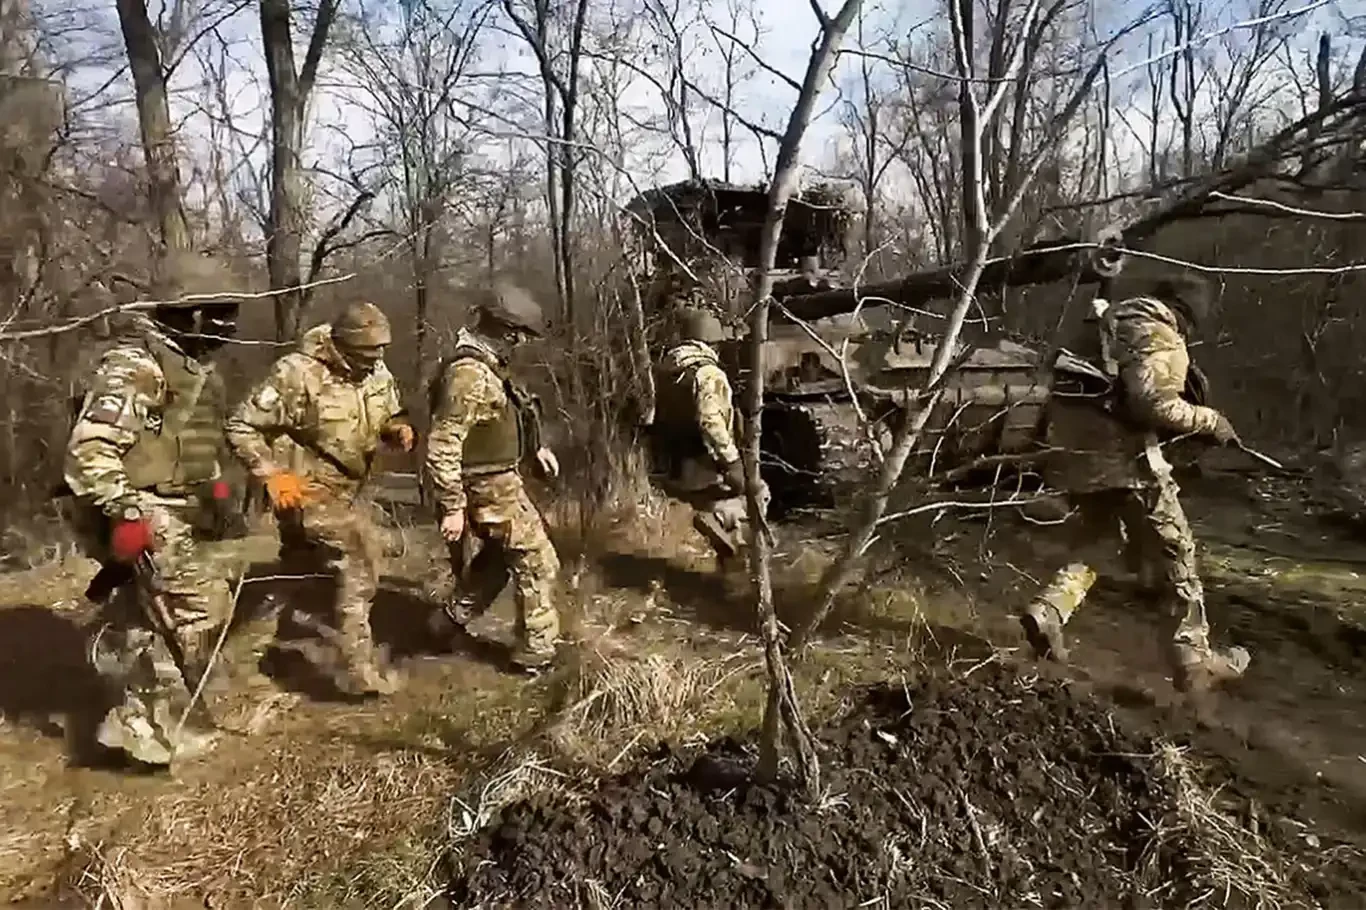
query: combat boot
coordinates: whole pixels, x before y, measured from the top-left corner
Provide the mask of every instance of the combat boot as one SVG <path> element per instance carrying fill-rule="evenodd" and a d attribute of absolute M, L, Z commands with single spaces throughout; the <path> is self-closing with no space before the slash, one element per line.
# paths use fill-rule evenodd
<path fill-rule="evenodd" d="M 339 689 L 346 694 L 355 696 L 388 695 L 397 691 L 399 687 L 397 676 L 382 669 L 375 653 L 375 648 L 369 640 L 352 643 L 345 651 L 343 657 L 344 665 L 336 680 Z"/>
<path fill-rule="evenodd" d="M 734 564 L 735 557 L 739 554 L 741 549 L 726 528 L 722 526 L 720 519 L 713 511 L 699 511 L 694 515 L 693 522 L 694 528 L 705 537 L 716 555 L 718 566 L 723 572 L 729 566 Z"/>
<path fill-rule="evenodd" d="M 111 750 L 121 752 L 137 762 L 152 766 L 169 766 L 174 754 L 169 737 L 156 727 L 144 713 L 127 705 L 120 705 L 110 710 L 101 721 L 96 732 L 96 740 L 102 746 Z"/>
<path fill-rule="evenodd" d="M 374 660 L 367 660 L 362 662 L 352 664 L 344 687 L 352 694 L 364 696 L 375 695 L 389 695 L 395 693 L 400 688 L 397 676 L 393 673 L 382 670 Z"/>
<path fill-rule="evenodd" d="M 1178 644 L 1175 649 L 1174 684 L 1178 691 L 1196 694 L 1206 692 L 1215 687 L 1243 676 L 1251 660 L 1249 652 L 1242 647 L 1234 647 L 1224 651 L 1184 644 Z"/>
<path fill-rule="evenodd" d="M 1049 604 L 1036 599 L 1029 604 L 1020 618 L 1025 636 L 1038 659 L 1050 659 L 1060 662 L 1066 662 L 1068 658 L 1064 629 L 1064 622 L 1055 608 Z"/>
<path fill-rule="evenodd" d="M 1025 635 L 1038 658 L 1064 662 L 1069 658 L 1063 630 L 1073 614 L 1079 609 L 1096 578 L 1096 572 L 1084 563 L 1072 563 L 1058 572 L 1050 582 L 1029 604 L 1019 618 Z"/>
<path fill-rule="evenodd" d="M 219 735 L 216 731 L 198 728 L 186 723 L 177 733 L 178 720 L 167 703 L 156 705 L 150 718 L 140 705 L 124 704 L 112 709 L 101 722 L 97 731 L 96 739 L 102 746 L 125 754 L 141 764 L 159 767 L 167 767 L 175 760 L 199 757 L 209 752 L 218 744 Z"/>

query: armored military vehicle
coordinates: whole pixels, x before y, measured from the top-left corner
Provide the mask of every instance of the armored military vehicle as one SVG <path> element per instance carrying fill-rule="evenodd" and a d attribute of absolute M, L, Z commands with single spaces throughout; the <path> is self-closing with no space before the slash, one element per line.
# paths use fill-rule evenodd
<path fill-rule="evenodd" d="M 793 319 L 786 304 L 809 298 L 838 299 L 843 282 L 836 265 L 846 261 L 845 238 L 852 219 L 849 205 L 834 192 L 821 189 L 790 201 L 777 258 L 770 338 L 762 355 L 766 395 L 762 437 L 763 472 L 778 508 L 829 506 L 846 481 L 865 476 L 876 445 L 885 446 L 894 425 L 905 418 L 906 390 L 923 387 L 938 341 L 935 335 L 904 324 L 884 304 L 855 311 L 854 295 L 845 289 L 846 306 L 824 307 L 838 311 L 810 321 Z M 749 277 L 756 266 L 759 237 L 768 197 L 765 188 L 686 182 L 647 191 L 627 206 L 635 224 L 647 324 L 666 327 L 672 307 L 701 304 L 712 307 L 738 327 L 750 300 Z M 920 467 L 950 468 L 989 454 L 1025 452 L 1035 447 L 1050 379 L 1039 375 L 1040 352 L 1003 338 L 982 340 L 953 376 L 931 417 L 915 462 Z M 722 355 L 739 388 L 748 374 L 742 340 L 723 344 Z M 1088 365 L 1064 354 L 1058 365 L 1094 373 Z M 666 344 L 666 328 L 659 329 L 652 342 Z"/>

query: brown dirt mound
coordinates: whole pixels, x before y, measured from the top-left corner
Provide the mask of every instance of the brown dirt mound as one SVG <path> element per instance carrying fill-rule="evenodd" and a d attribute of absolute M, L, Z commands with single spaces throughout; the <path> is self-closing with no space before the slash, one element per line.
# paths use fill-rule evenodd
<path fill-rule="evenodd" d="M 1075 695 L 1061 682 L 1025 679 L 994 664 L 965 679 L 930 678 L 910 689 L 871 690 L 856 709 L 821 734 L 827 796 L 814 808 L 786 788 L 748 783 L 752 747 L 725 740 L 698 754 L 661 753 L 649 767 L 608 782 L 580 801 L 547 798 L 509 806 L 456 856 L 451 896 L 460 907 L 826 908 L 857 907 L 1107 907 L 1132 909 L 1202 905 L 1234 907 L 1366 907 L 1366 879 L 1350 871 L 1358 854 L 1311 838 L 1316 850 L 1305 856 L 1263 816 L 1245 824 L 1213 801 L 1181 749 L 1123 729 L 1101 703 Z"/>

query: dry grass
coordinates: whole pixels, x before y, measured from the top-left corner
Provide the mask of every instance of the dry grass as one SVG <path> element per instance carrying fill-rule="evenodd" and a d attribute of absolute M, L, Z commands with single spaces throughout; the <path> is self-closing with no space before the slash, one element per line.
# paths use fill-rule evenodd
<path fill-rule="evenodd" d="M 355 749 L 278 751 L 265 766 L 250 769 L 231 783 L 209 778 L 174 793 L 162 793 L 117 832 L 117 849 L 103 847 L 78 830 L 69 835 L 73 845 L 84 846 L 91 856 L 77 883 L 83 894 L 92 901 L 102 895 L 146 902 L 184 894 L 212 895 L 220 906 L 308 906 L 319 892 L 340 907 L 358 899 L 367 905 L 420 906 L 441 887 L 429 868 L 442 843 L 435 824 L 459 774 L 445 762 L 412 753 L 362 754 Z"/>
<path fill-rule="evenodd" d="M 643 653 L 608 634 L 578 648 L 559 683 L 561 709 L 548 734 L 556 749 L 576 762 L 611 771 L 639 746 L 652 746 L 715 727 L 718 718 L 734 713 L 737 688 L 762 667 L 756 648 L 710 659 L 685 651 L 651 650 Z"/>
<path fill-rule="evenodd" d="M 1172 788 L 1176 801 L 1176 826 L 1167 828 L 1162 835 L 1182 838 L 1193 867 L 1191 884 L 1197 893 L 1187 906 L 1225 906 L 1235 894 L 1244 905 L 1266 910 L 1275 910 L 1290 905 L 1292 894 L 1288 873 L 1282 861 L 1258 834 L 1237 820 L 1219 805 L 1219 790 L 1208 790 L 1200 780 L 1198 767 L 1180 747 L 1163 742 L 1156 753 L 1157 772 Z"/>

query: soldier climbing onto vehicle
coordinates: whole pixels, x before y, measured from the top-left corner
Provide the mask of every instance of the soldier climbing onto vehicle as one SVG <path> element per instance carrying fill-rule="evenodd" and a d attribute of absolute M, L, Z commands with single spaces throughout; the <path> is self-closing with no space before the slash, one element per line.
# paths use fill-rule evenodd
<path fill-rule="evenodd" d="M 228 620 L 232 605 L 228 579 L 195 541 L 192 524 L 203 486 L 221 487 L 223 394 L 221 379 L 207 357 L 234 335 L 239 303 L 208 297 L 217 291 L 231 296 L 233 281 L 228 271 L 207 257 L 188 253 L 167 258 L 159 286 L 174 295 L 195 295 L 193 302 L 158 304 L 148 318 L 139 314 L 84 380 L 81 405 L 64 454 L 65 489 L 75 497 L 70 514 L 80 545 L 102 565 L 87 594 L 101 605 L 101 622 L 88 653 L 98 675 L 122 688 L 122 700 L 105 714 L 95 734 L 99 743 L 147 765 L 164 766 L 213 746 L 215 733 L 184 722 L 210 652 L 209 632 Z"/>
<path fill-rule="evenodd" d="M 663 357 L 656 370 L 655 452 L 663 461 L 664 489 L 694 507 L 694 526 L 710 543 L 722 568 L 730 566 L 746 546 L 748 521 L 743 468 L 735 438 L 736 421 L 731 384 L 721 365 L 715 345 L 725 339 L 720 318 L 698 305 L 677 309 L 678 341 Z M 759 494 L 765 505 L 768 493 L 766 486 Z"/>
<path fill-rule="evenodd" d="M 267 377 L 245 398 L 227 424 L 227 438 L 234 453 L 264 486 L 280 527 L 282 561 L 302 567 L 317 566 L 335 577 L 335 620 L 343 665 L 337 674 L 338 687 L 357 695 L 392 692 L 396 680 L 381 668 L 368 619 L 377 588 L 380 556 L 377 534 L 361 502 L 381 442 L 412 451 L 415 437 L 395 381 L 382 358 L 392 339 L 389 320 L 373 302 L 351 304 L 332 324 L 324 323 L 305 331 L 297 349 L 278 360 Z"/>
<path fill-rule="evenodd" d="M 1241 444 L 1227 416 L 1201 402 L 1201 383 L 1188 383 L 1193 371 L 1186 342 L 1210 309 L 1210 291 L 1205 282 L 1190 275 L 1155 280 L 1150 293 L 1111 304 L 1098 296 L 1088 326 L 1090 353 L 1104 366 L 1102 385 L 1092 393 L 1071 397 L 1054 393 L 1049 404 L 1048 442 L 1060 453 L 1045 464 L 1045 480 L 1066 491 L 1080 515 L 1075 542 L 1079 549 L 1096 540 L 1114 539 L 1106 533 L 1121 519 L 1136 551 L 1159 561 L 1160 594 L 1173 620 L 1169 650 L 1175 683 L 1182 691 L 1198 691 L 1241 676 L 1251 660 L 1245 649 L 1214 650 L 1210 644 L 1203 589 L 1196 562 L 1195 544 L 1161 443 L 1184 437 L 1204 437 L 1225 446 Z M 1075 561 L 1058 572 L 1020 617 L 1027 636 L 1038 655 L 1066 660 L 1064 627 L 1082 604 L 1097 574 L 1086 561 Z"/>
<path fill-rule="evenodd" d="M 555 455 L 541 441 L 539 402 L 511 378 L 507 357 L 516 346 L 545 332 L 542 308 L 524 289 L 501 281 L 480 292 L 473 307 L 474 326 L 460 330 L 453 350 L 440 364 L 430 386 L 432 423 L 427 448 L 426 467 L 440 512 L 440 530 L 451 549 L 457 591 L 446 612 L 461 629 L 488 609 L 511 578 L 517 609 L 516 640 L 512 663 L 533 672 L 553 660 L 561 630 L 557 603 L 560 563 L 542 516 L 527 494 L 519 468 L 532 455 L 534 468 L 549 479 L 560 471 Z"/>

